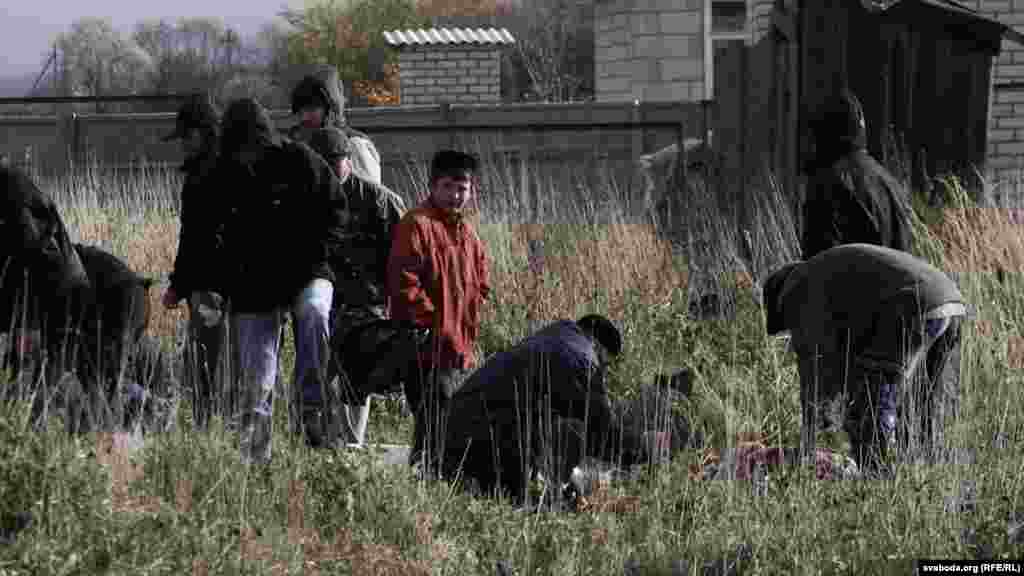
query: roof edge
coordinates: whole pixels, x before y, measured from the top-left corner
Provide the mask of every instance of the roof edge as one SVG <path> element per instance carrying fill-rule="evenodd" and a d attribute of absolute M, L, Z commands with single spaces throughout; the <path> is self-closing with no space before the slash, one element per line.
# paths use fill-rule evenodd
<path fill-rule="evenodd" d="M 515 43 L 515 39 L 507 28 L 480 27 L 476 28 L 440 28 L 387 30 L 383 32 L 384 37 L 388 44 L 394 46 L 464 45 L 507 45 Z"/>

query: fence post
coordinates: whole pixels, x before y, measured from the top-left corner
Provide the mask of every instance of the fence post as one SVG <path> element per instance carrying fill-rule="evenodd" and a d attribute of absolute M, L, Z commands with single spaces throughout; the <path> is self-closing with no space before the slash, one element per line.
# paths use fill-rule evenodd
<path fill-rule="evenodd" d="M 454 149 L 456 146 L 456 139 L 454 133 L 452 124 L 453 124 L 451 113 L 450 102 L 446 100 L 439 101 L 441 119 L 448 135 L 449 147 Z"/>
<path fill-rule="evenodd" d="M 72 138 L 71 142 L 72 148 L 72 155 L 73 161 L 72 166 L 77 166 L 82 160 L 82 139 L 81 120 L 77 112 L 72 112 Z"/>
<path fill-rule="evenodd" d="M 639 99 L 634 99 L 633 105 L 631 109 L 631 116 L 630 120 L 632 125 L 631 152 L 630 163 L 635 162 L 644 152 L 643 148 L 644 140 L 643 128 L 641 124 L 641 104 Z"/>

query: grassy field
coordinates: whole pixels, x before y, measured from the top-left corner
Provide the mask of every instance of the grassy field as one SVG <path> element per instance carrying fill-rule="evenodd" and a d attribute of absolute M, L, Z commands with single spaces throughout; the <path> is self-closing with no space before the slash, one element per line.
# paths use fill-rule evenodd
<path fill-rule="evenodd" d="M 1024 236 L 1003 210 L 974 208 L 958 193 L 955 204 L 940 212 L 921 207 L 917 223 L 920 254 L 952 273 L 979 314 L 964 333 L 961 415 L 947 432 L 953 444 L 976 455 L 971 463 L 937 466 L 903 463 L 892 480 L 816 482 L 808 470 L 786 470 L 774 476 L 765 494 L 752 491 L 749 483 L 696 479 L 706 455 L 752 436 L 787 447 L 797 445 L 799 416 L 796 364 L 780 342 L 766 336 L 753 280 L 797 253 L 795 227 L 776 191 L 767 186 L 759 198 L 747 243 L 720 223 L 713 194 L 701 189 L 686 210 L 687 242 L 670 243 L 651 226 L 616 209 L 611 197 L 595 190 L 591 203 L 553 203 L 544 213 L 514 205 L 495 167 L 486 176 L 478 226 L 491 256 L 494 297 L 485 310 L 480 347 L 484 356 L 515 342 L 540 323 L 593 311 L 606 313 L 624 329 L 626 358 L 612 372 L 613 392 L 624 399 L 657 373 L 687 366 L 700 376 L 692 397 L 676 409 L 690 417 L 704 435 L 707 447 L 678 454 L 673 461 L 610 487 L 579 512 L 528 512 L 501 501 L 471 497 L 442 482 L 419 481 L 406 468 L 382 469 L 355 454 L 311 452 L 284 433 L 275 434 L 274 461 L 268 469 L 250 472 L 240 464 L 234 438 L 217 425 L 208 433 L 194 432 L 182 408 L 174 432 L 152 437 L 137 451 L 104 434 L 69 439 L 56 421 L 43 433 L 28 429 L 22 403 L 0 409 L 0 511 L 32 510 L 37 521 L 10 545 L 0 545 L 0 574 L 496 574 L 496 563 L 505 561 L 515 574 L 624 574 L 690 574 L 724 573 L 711 564 L 746 550 L 743 574 L 909 574 L 912 558 L 1024 557 L 1024 537 L 1007 531 L 1024 517 L 1022 409 Z M 102 245 L 147 275 L 166 277 L 176 251 L 178 175 L 153 172 L 123 181 L 95 175 L 42 183 L 57 200 L 75 239 Z M 696 322 L 686 313 L 690 291 L 698 285 L 716 284 L 735 296 L 735 318 Z M 370 421 L 370 442 L 407 442 L 411 427 L 394 402 L 375 402 Z M 158 306 L 162 285 L 152 293 L 156 310 L 151 329 L 178 357 L 187 313 Z M 841 436 L 825 431 L 822 442 L 841 449 Z M 290 379 L 290 346 L 287 342 L 281 374 Z M 276 402 L 284 430 L 285 404 Z"/>

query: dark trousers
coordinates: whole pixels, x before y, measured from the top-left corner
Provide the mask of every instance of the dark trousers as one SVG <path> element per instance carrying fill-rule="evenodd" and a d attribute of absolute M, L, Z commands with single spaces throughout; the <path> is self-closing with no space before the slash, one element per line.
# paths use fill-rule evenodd
<path fill-rule="evenodd" d="M 581 465 L 586 456 L 630 466 L 638 460 L 637 447 L 629 439 L 614 437 L 610 430 L 582 420 L 553 415 L 549 418 L 539 418 L 535 415 L 520 420 L 514 406 L 485 406 L 479 396 L 461 396 L 452 400 L 449 406 L 451 415 L 447 428 L 441 469 L 445 478 L 472 481 L 480 491 L 490 494 L 500 491 L 508 495 L 517 504 L 524 503 L 531 475 L 540 471 L 549 482 L 557 486 L 568 481 L 574 467 Z"/>
<path fill-rule="evenodd" d="M 202 428 L 207 426 L 212 415 L 219 414 L 228 418 L 238 410 L 237 386 L 232 385 L 240 371 L 237 352 L 230 354 L 232 361 L 229 365 L 224 365 L 225 351 L 234 351 L 237 340 L 232 332 L 227 307 L 220 298 L 207 292 L 198 292 L 190 301 L 189 341 L 186 347 L 185 365 L 188 379 L 192 384 L 194 424 Z"/>
<path fill-rule="evenodd" d="M 444 453 L 444 442 L 449 413 L 449 403 L 467 375 L 467 371 L 456 369 L 421 369 L 406 383 L 405 390 L 406 399 L 414 418 L 414 428 L 413 441 L 410 457 L 410 465 L 424 460 L 429 470 L 436 474 L 439 470 L 440 458 Z"/>
<path fill-rule="evenodd" d="M 873 464 L 876 456 L 884 456 L 890 447 L 915 448 L 925 455 L 933 455 L 941 446 L 946 419 L 955 411 L 959 386 L 959 353 L 961 337 L 961 318 L 949 318 L 942 332 L 933 339 L 915 329 L 905 331 L 906 355 L 912 360 L 917 357 L 916 365 L 906 367 L 907 373 L 885 368 L 884 362 L 873 362 L 870 350 L 856 359 L 851 371 L 852 399 L 843 427 L 849 436 L 854 457 L 858 464 Z M 942 325 L 942 320 L 930 320 L 927 325 Z M 889 337 L 880 334 L 875 337 L 884 340 Z M 893 329 L 890 333 L 901 333 Z"/>

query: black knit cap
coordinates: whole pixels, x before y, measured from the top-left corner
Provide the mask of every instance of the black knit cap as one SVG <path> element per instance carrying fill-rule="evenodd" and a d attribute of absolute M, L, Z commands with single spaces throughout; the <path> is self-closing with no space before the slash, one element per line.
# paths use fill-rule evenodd
<path fill-rule="evenodd" d="M 475 174 L 478 169 L 478 162 L 475 156 L 461 151 L 447 149 L 436 152 L 432 161 L 430 173 L 430 179 L 433 181 L 441 177 L 447 176 L 452 178 L 463 177 L 466 173 Z"/>
<path fill-rule="evenodd" d="M 177 112 L 175 130 L 161 139 L 166 142 L 187 137 L 189 131 L 193 129 L 206 130 L 216 130 L 219 123 L 219 113 L 213 101 L 208 93 L 195 93 L 189 95 L 182 104 Z"/>
<path fill-rule="evenodd" d="M 595 314 L 589 314 L 580 318 L 576 323 L 582 330 L 592 335 L 596 341 L 600 344 L 613 356 L 617 356 L 621 353 L 622 347 L 622 337 L 620 332 L 612 322 L 607 318 L 601 315 Z"/>

